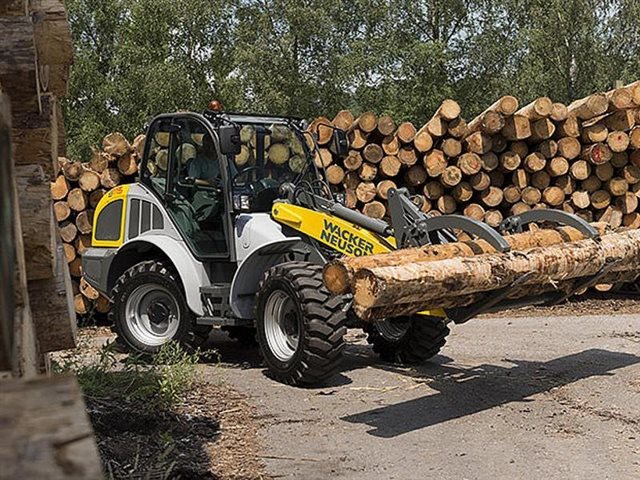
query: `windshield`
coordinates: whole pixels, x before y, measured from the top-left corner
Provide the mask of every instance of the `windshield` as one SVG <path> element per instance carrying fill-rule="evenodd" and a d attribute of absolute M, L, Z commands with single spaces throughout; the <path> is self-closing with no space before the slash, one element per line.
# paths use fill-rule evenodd
<path fill-rule="evenodd" d="M 267 124 L 241 124 L 240 137 L 242 151 L 233 157 L 230 163 L 234 208 L 238 210 L 256 212 L 269 212 L 274 199 L 278 198 L 280 186 L 286 182 L 296 183 L 307 176 L 310 181 L 315 175 L 315 170 L 309 164 L 310 151 L 302 133 L 292 126 L 284 123 Z"/>

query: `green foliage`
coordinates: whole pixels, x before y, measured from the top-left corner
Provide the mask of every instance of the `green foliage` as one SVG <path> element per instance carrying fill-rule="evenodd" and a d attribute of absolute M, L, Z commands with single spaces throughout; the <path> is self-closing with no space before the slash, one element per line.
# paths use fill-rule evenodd
<path fill-rule="evenodd" d="M 640 77 L 640 6 L 632 0 L 386 0 L 382 2 L 331 0 L 68 0 L 67 5 L 76 46 L 76 57 L 65 107 L 70 155 L 87 160 L 91 147 L 110 131 L 119 130 L 131 138 L 154 114 L 179 109 L 202 110 L 210 98 L 219 98 L 228 109 L 314 117 L 321 114 L 329 116 L 343 108 L 384 112 L 419 124 L 428 119 L 444 97 L 457 98 L 468 116 L 476 114 L 503 94 L 517 95 L 523 104 L 542 94 L 567 103 L 591 92 L 610 88 L 616 80 L 632 81 Z"/>
<path fill-rule="evenodd" d="M 54 364 L 54 372 L 59 373 L 74 373 L 77 377 L 84 394 L 93 399 L 104 399 L 121 400 L 134 403 L 148 409 L 169 408 L 179 402 L 192 386 L 195 379 L 196 366 L 200 356 L 199 352 L 191 354 L 184 351 L 178 343 L 172 342 L 162 346 L 159 353 L 150 358 L 130 354 L 121 364 L 117 360 L 112 344 L 103 347 L 95 361 L 87 364 L 75 359 L 68 360 L 59 364 Z"/>

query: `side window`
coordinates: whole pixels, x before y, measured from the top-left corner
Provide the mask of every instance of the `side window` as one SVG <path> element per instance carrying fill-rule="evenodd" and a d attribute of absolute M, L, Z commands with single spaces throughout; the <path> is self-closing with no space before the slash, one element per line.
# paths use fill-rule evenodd
<path fill-rule="evenodd" d="M 121 227 L 121 219 L 123 207 L 123 199 L 115 200 L 102 209 L 96 223 L 95 232 L 95 239 L 101 241 L 116 241 L 120 239 Z"/>
<path fill-rule="evenodd" d="M 161 194 L 165 192 L 167 180 L 167 171 L 169 163 L 170 120 L 162 120 L 154 123 L 149 129 L 148 136 L 150 143 L 148 148 L 146 170 L 141 174 L 150 179 L 151 184 L 156 191 Z"/>
<path fill-rule="evenodd" d="M 180 119 L 175 122 L 181 126 L 174 140 L 175 149 L 174 153 L 175 157 L 174 167 L 178 184 L 184 181 L 188 178 L 200 185 L 214 185 L 220 180 L 220 168 L 213 140 L 202 124 L 194 119 Z"/>

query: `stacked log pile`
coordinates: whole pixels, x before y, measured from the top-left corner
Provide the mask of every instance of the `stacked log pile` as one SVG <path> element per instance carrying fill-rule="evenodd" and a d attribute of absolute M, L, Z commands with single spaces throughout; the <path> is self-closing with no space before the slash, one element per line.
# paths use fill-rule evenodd
<path fill-rule="evenodd" d="M 64 151 L 65 138 L 57 98 L 65 93 L 68 69 L 72 59 L 71 34 L 62 0 L 13 0 L 0 3 L 0 142 L 0 390 L 0 422 L 3 426 L 0 442 L 1 478 L 102 478 L 98 452 L 79 387 L 75 379 L 69 376 L 56 378 L 49 376 L 49 352 L 75 347 L 76 318 L 71 303 L 71 286 L 62 248 L 56 233 L 49 183 L 56 170 L 58 151 Z"/>
<path fill-rule="evenodd" d="M 417 127 L 408 121 L 400 123 L 388 116 L 366 112 L 357 117 L 347 110 L 341 111 L 331 120 L 323 117 L 312 122 L 309 129 L 317 135 L 319 147 L 316 164 L 326 169 L 328 179 L 335 189 L 345 194 L 345 204 L 375 218 L 384 218 L 387 214 L 387 191 L 393 187 L 404 187 L 421 200 L 422 210 L 436 214 L 460 213 L 497 227 L 505 217 L 532 209 L 555 208 L 575 213 L 588 221 L 605 221 L 615 228 L 621 226 L 640 227 L 638 200 L 640 189 L 640 81 L 603 93 L 596 93 L 565 106 L 543 96 L 522 107 L 513 96 L 503 96 L 475 118 L 464 119 L 459 105 L 452 99 L 445 100 L 426 124 Z M 327 125 L 342 128 L 349 133 L 350 153 L 344 159 L 332 155 L 328 147 L 331 129 Z"/>
<path fill-rule="evenodd" d="M 94 312 L 107 313 L 110 307 L 108 299 L 101 295 L 82 278 L 81 255 L 91 244 L 94 211 L 103 195 L 109 190 L 119 185 L 133 182 L 138 171 L 138 166 L 144 139 L 143 135 L 138 136 L 131 143 L 121 134 L 116 132 L 108 135 L 103 139 L 102 149 L 93 149 L 92 158 L 85 162 L 74 161 L 63 157 L 58 158 L 59 172 L 50 186 L 51 196 L 54 202 L 53 209 L 60 236 L 63 242 L 64 257 L 72 278 L 74 297 L 74 307 L 77 314 L 84 315 Z"/>
<path fill-rule="evenodd" d="M 0 351 L 0 370 L 10 369 L 15 376 L 29 376 L 47 369 L 47 352 L 75 347 L 75 315 L 71 306 L 71 286 L 56 228 L 49 189 L 50 178 L 55 174 L 58 152 L 64 149 L 65 139 L 58 98 L 66 93 L 67 75 L 73 51 L 66 11 L 61 0 L 16 0 L 0 5 L 0 112 L 0 163 L 2 167 L 2 255 L 1 276 L 4 293 L 1 300 L 0 343 L 9 353 Z"/>

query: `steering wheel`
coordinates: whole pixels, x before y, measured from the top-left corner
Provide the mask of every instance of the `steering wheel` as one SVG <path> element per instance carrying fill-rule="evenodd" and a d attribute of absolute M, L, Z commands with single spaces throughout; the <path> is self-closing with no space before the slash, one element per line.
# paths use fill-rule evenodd
<path fill-rule="evenodd" d="M 232 179 L 232 183 L 234 186 L 238 186 L 236 182 L 237 178 L 246 173 L 253 171 L 261 170 L 264 167 L 258 166 L 251 166 L 244 168 L 235 174 Z"/>

